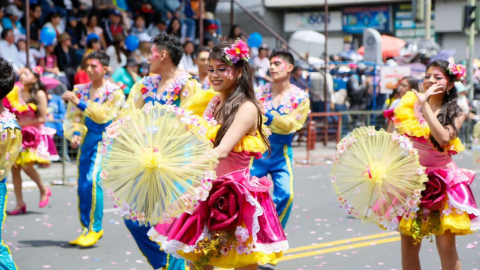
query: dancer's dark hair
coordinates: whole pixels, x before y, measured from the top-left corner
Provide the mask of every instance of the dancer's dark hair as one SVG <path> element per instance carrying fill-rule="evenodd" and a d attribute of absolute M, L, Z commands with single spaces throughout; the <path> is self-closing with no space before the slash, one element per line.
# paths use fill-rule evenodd
<path fill-rule="evenodd" d="M 445 127 L 452 126 L 454 130 L 455 136 L 458 136 L 459 132 L 458 128 L 455 124 L 455 120 L 462 115 L 462 111 L 457 103 L 458 95 L 458 91 L 454 85 L 444 96 L 442 104 L 442 108 L 437 116 L 437 120 Z M 429 64 L 426 69 L 427 70 L 432 67 L 439 68 L 443 74 L 447 77 L 450 83 L 454 83 L 455 79 L 455 76 L 449 73 L 447 69 L 449 65 L 449 62 L 442 60 L 436 60 Z M 430 140 L 438 151 L 444 152 L 444 150 L 437 141 L 431 133 L 430 136 Z"/>
<path fill-rule="evenodd" d="M 179 65 L 180 61 L 183 56 L 184 52 L 182 45 L 178 39 L 178 38 L 173 35 L 167 34 L 158 34 L 153 40 L 153 44 L 162 49 L 166 50 L 169 54 L 171 58 L 174 65 L 177 66 Z"/>
<path fill-rule="evenodd" d="M 16 80 L 16 78 L 12 64 L 6 60 L 2 58 L 0 58 L 0 100 L 4 98 L 13 88 Z"/>
<path fill-rule="evenodd" d="M 262 128 L 263 121 L 262 120 L 262 115 L 259 104 L 256 98 L 253 85 L 253 80 L 254 72 L 249 63 L 242 60 L 240 60 L 232 66 L 243 74 L 238 80 L 234 90 L 229 93 L 221 109 L 216 112 L 215 118 L 221 120 L 222 124 L 219 130 L 218 130 L 214 144 L 215 147 L 219 145 L 225 135 L 232 124 L 235 116 L 242 104 L 248 101 L 252 102 L 256 107 L 258 116 L 257 125 L 257 132 L 263 141 L 270 150 L 270 144 L 266 135 Z M 225 53 L 225 49 L 231 47 L 232 43 L 220 43 L 214 46 L 208 58 L 224 62 L 226 58 Z"/>

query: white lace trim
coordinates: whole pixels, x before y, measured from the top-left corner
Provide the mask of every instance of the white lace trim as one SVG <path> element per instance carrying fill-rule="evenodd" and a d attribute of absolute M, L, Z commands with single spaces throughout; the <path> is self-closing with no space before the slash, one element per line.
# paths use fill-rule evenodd
<path fill-rule="evenodd" d="M 152 240 L 161 244 L 163 250 L 167 253 L 171 254 L 175 254 L 179 249 L 185 253 L 189 253 L 194 252 L 196 246 L 197 246 L 198 242 L 202 240 L 209 235 L 209 230 L 205 224 L 202 234 L 196 240 L 194 245 L 188 245 L 177 240 L 168 240 L 167 237 L 157 232 L 153 226 L 147 234 Z"/>
<path fill-rule="evenodd" d="M 284 240 L 282 241 L 269 244 L 256 244 L 256 248 L 252 251 L 257 252 L 262 252 L 266 254 L 277 253 L 283 252 L 289 249 L 289 247 L 288 240 Z"/>
<path fill-rule="evenodd" d="M 449 202 L 454 208 L 459 209 L 463 211 L 469 213 L 467 214 L 472 214 L 478 217 L 480 217 L 480 210 L 476 208 L 465 205 L 463 205 L 457 202 L 452 198 L 450 194 L 446 193 L 448 194 Z"/>
<path fill-rule="evenodd" d="M 263 209 L 255 198 L 251 195 L 249 191 L 244 187 L 244 188 L 247 193 L 246 199 L 251 205 L 255 207 L 255 212 L 253 216 L 252 233 L 253 242 L 256 246 L 257 244 L 257 234 L 260 230 L 260 227 L 258 219 L 259 216 L 263 215 Z M 252 250 L 256 252 L 256 249 Z"/>
<path fill-rule="evenodd" d="M 480 217 L 477 216 L 477 217 L 472 220 L 471 221 L 471 230 L 474 231 L 480 230 Z"/>

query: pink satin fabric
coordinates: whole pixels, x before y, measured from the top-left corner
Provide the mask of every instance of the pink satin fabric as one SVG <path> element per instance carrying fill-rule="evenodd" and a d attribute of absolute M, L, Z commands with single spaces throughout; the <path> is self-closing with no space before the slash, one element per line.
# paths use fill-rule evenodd
<path fill-rule="evenodd" d="M 271 197 L 268 191 L 272 184 L 267 178 L 258 179 L 250 177 L 249 167 L 251 156 L 246 153 L 236 153 L 232 152 L 228 157 L 219 163 L 216 170 L 217 176 L 217 180 L 213 181 L 214 188 L 206 201 L 200 203 L 192 215 L 185 213 L 171 223 L 158 224 L 154 228 L 161 235 L 167 237 L 167 242 L 179 242 L 194 247 L 203 235 L 205 227 L 214 232 L 219 227 L 231 229 L 243 224 L 248 230 L 251 236 L 256 233 L 257 250 L 263 251 L 259 246 L 272 245 L 287 240 L 277 214 Z M 236 201 L 241 203 L 238 213 L 242 218 L 233 220 L 230 216 L 223 217 L 221 212 L 214 210 L 210 211 L 212 206 L 207 203 L 213 201 L 211 196 L 216 196 L 214 190 L 221 190 L 227 184 L 238 199 Z M 252 197 L 258 204 L 253 205 L 247 199 Z M 212 217 L 216 222 L 211 224 Z M 257 218 L 258 211 L 262 212 Z"/>
<path fill-rule="evenodd" d="M 447 184 L 447 192 L 449 199 L 453 206 L 468 213 L 471 220 L 477 219 L 480 215 L 480 211 L 477 206 L 473 194 L 469 185 L 472 183 L 475 178 L 475 172 L 467 169 L 458 168 L 456 164 L 453 162 L 451 154 L 444 152 L 440 152 L 434 148 L 432 144 L 422 138 L 411 138 L 415 148 L 417 149 L 420 157 L 420 164 L 427 168 L 426 173 L 431 177 L 437 177 Z"/>

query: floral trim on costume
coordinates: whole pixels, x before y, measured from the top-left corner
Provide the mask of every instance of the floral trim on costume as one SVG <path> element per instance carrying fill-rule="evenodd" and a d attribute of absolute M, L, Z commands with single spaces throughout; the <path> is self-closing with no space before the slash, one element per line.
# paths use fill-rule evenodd
<path fill-rule="evenodd" d="M 407 92 L 402 98 L 398 106 L 394 110 L 394 115 L 393 120 L 396 129 L 399 134 L 406 135 L 415 139 L 424 139 L 429 141 L 430 129 L 425 119 L 420 105 L 416 96 L 413 92 Z M 443 147 L 446 153 L 455 154 L 465 151 L 465 146 L 461 142 L 460 138 L 456 138 L 451 140 L 448 144 Z"/>
<path fill-rule="evenodd" d="M 16 116 L 7 109 L 5 109 L 3 113 L 0 116 L 0 133 L 1 133 L 7 129 L 19 129 L 19 127 L 16 121 Z M 8 135 L 5 133 L 3 133 L 1 137 L 1 141 L 5 141 L 7 138 L 3 134 Z"/>
<path fill-rule="evenodd" d="M 179 74 L 171 84 L 166 87 L 165 91 L 161 94 L 157 93 L 158 86 L 161 81 L 161 77 L 160 75 L 144 77 L 142 82 L 141 91 L 143 99 L 151 98 L 154 100 L 163 100 L 166 105 L 173 105 L 175 101 L 179 98 L 180 93 L 181 93 L 183 88 L 186 83 L 191 77 L 188 73 L 184 72 Z M 186 89 L 183 94 L 184 96 L 188 96 L 188 93 Z"/>
<path fill-rule="evenodd" d="M 108 82 L 101 89 L 96 95 L 95 98 L 95 102 L 102 104 L 103 103 L 108 99 L 110 100 L 110 101 L 114 99 L 114 96 L 110 94 L 112 94 L 120 87 L 116 84 Z M 75 85 L 73 90 L 76 94 L 79 99 L 84 101 L 87 102 L 90 100 L 90 90 L 92 85 L 91 81 L 90 83 L 84 84 Z"/>
<path fill-rule="evenodd" d="M 303 90 L 294 85 L 291 85 L 291 88 L 285 98 L 280 104 L 276 110 L 282 114 L 287 114 L 295 110 L 304 99 L 310 96 Z M 257 97 L 260 101 L 265 107 L 269 111 L 274 109 L 271 92 L 271 84 L 267 82 L 267 84 L 259 88 L 256 93 Z"/>

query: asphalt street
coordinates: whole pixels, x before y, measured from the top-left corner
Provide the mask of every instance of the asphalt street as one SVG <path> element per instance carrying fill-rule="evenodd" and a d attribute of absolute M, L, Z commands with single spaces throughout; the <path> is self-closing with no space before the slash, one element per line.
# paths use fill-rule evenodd
<path fill-rule="evenodd" d="M 291 270 L 324 269 L 401 269 L 401 263 L 399 235 L 393 232 L 386 232 L 373 225 L 351 218 L 340 209 L 333 191 L 329 176 L 331 168 L 327 161 L 316 165 L 295 165 L 295 197 L 293 210 L 286 231 L 291 248 L 280 261 L 277 266 L 263 265 L 260 269 Z M 75 238 L 80 232 L 77 210 L 77 201 L 76 188 L 72 186 L 53 187 L 50 205 L 44 209 L 38 208 L 39 193 L 37 189 L 29 189 L 24 191 L 28 214 L 7 217 L 2 234 L 4 241 L 11 249 L 14 259 L 20 270 L 56 269 L 151 269 L 124 225 L 122 219 L 114 209 L 112 201 L 105 196 L 104 236 L 95 247 L 84 249 L 69 246 L 67 242 Z M 472 235 L 457 237 L 457 247 L 462 263 L 463 269 L 480 269 L 480 231 Z M 421 257 L 423 269 L 441 269 L 435 242 L 425 240 L 422 246 Z M 471 151 L 454 158 L 460 167 L 474 169 Z M 475 197 L 480 198 L 479 182 L 473 182 L 472 187 Z M 7 209 L 12 209 L 15 205 L 13 192 L 11 191 Z"/>

